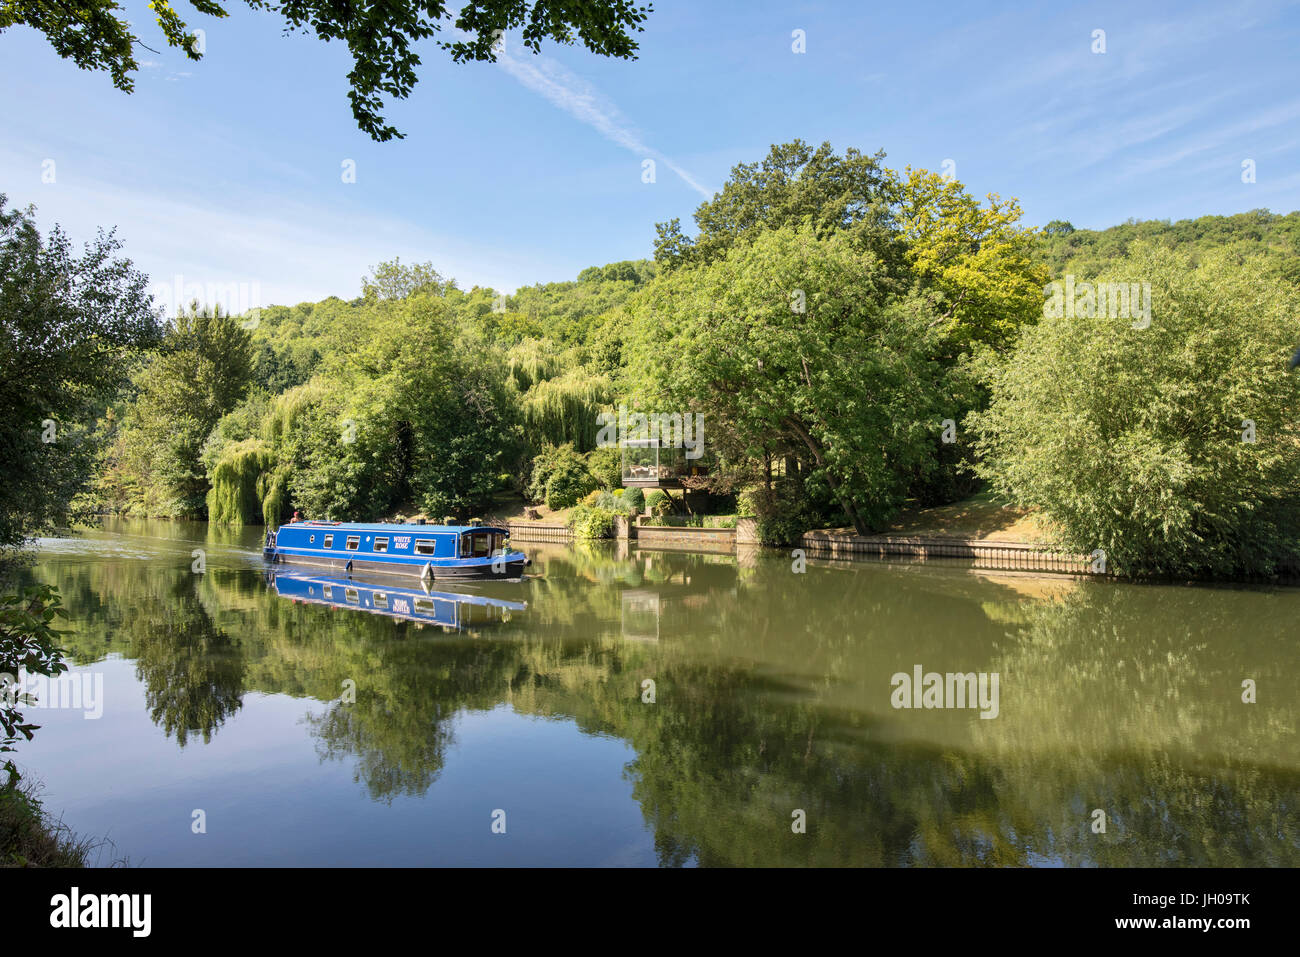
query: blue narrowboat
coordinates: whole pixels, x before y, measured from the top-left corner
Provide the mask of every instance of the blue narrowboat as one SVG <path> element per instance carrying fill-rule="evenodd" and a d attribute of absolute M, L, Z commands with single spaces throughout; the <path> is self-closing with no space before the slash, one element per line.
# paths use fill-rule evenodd
<path fill-rule="evenodd" d="M 425 582 L 419 587 L 359 581 L 350 577 L 321 575 L 299 570 L 268 572 L 268 580 L 279 596 L 299 603 L 351 609 L 424 625 L 440 626 L 444 631 L 472 631 L 480 627 L 509 621 L 512 613 L 525 611 L 528 604 L 482 596 L 431 590 Z"/>
<path fill-rule="evenodd" d="M 448 526 L 413 524 L 366 524 L 319 521 L 300 521 L 283 525 L 267 535 L 263 556 L 271 562 L 310 565 L 348 574 L 370 572 L 411 575 L 430 580 L 520 580 L 529 562 L 523 552 L 509 548 L 509 529 L 492 526 Z"/>

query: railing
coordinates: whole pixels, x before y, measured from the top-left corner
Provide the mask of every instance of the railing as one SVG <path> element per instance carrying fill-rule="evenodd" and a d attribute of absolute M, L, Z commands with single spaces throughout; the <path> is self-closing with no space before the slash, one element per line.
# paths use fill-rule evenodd
<path fill-rule="evenodd" d="M 559 524 L 547 524 L 531 521 L 497 521 L 493 523 L 509 530 L 512 542 L 519 541 L 546 542 L 569 542 L 571 535 L 567 526 Z"/>

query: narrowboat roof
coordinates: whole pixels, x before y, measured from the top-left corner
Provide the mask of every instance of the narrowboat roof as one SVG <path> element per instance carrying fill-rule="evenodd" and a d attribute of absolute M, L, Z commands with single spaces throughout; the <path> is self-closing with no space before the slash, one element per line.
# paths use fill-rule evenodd
<path fill-rule="evenodd" d="M 475 531 L 507 531 L 500 526 L 493 525 L 455 526 L 409 523 L 361 523 L 329 522 L 313 520 L 306 520 L 293 523 L 284 523 L 280 528 L 291 528 L 306 527 L 342 531 L 382 532 L 407 534 L 414 533 L 459 533 Z"/>

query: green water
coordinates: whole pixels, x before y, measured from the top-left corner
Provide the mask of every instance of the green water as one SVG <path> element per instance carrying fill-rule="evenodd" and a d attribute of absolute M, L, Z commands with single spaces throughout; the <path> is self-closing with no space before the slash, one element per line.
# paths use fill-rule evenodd
<path fill-rule="evenodd" d="M 119 522 L 72 539 L 45 540 L 33 577 L 60 586 L 75 630 L 65 639 L 79 677 L 102 681 L 102 717 L 66 708 L 31 713 L 42 727 L 19 761 L 46 785 L 45 801 L 79 832 L 112 839 L 116 854 L 139 864 L 1122 865 L 1300 865 L 1300 740 L 1297 736 L 1300 590 L 1153 586 L 977 574 L 958 564 L 811 563 L 801 575 L 782 552 L 709 555 L 597 546 L 519 545 L 533 557 L 533 579 L 456 589 L 470 596 L 527 604 L 526 610 L 471 606 L 458 627 L 423 626 L 377 613 L 281 597 L 260 556 L 261 530 Z M 891 678 L 922 671 L 998 674 L 997 717 L 981 718 L 980 708 L 894 708 Z M 1243 680 L 1254 680 L 1257 702 L 1243 703 Z"/>

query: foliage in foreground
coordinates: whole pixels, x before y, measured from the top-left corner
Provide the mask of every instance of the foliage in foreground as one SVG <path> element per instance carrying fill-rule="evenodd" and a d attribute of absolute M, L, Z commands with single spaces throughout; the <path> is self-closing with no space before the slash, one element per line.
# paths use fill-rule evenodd
<path fill-rule="evenodd" d="M 62 650 L 56 645 L 62 633 L 53 626 L 57 618 L 66 617 L 57 588 L 40 584 L 0 598 L 0 752 L 11 753 L 20 739 L 30 741 L 38 726 L 25 721 L 21 706 L 32 703 L 28 695 L 20 694 L 15 682 L 20 673 L 56 677 L 66 671 Z M 35 786 L 23 780 L 12 760 L 6 760 L 0 768 L 6 778 L 0 785 L 0 866 L 83 867 L 93 844 L 74 835 L 60 823 L 51 820 L 36 797 Z"/>
<path fill-rule="evenodd" d="M 476 0 L 457 11 L 443 0 L 396 0 L 368 7 L 337 0 L 246 0 L 248 7 L 282 17 L 284 32 L 314 33 L 321 42 L 341 41 L 353 59 L 348 96 L 358 127 L 378 142 L 404 136 L 384 120 L 384 96 L 407 98 L 417 82 L 415 70 L 421 61 L 413 46 L 439 35 L 444 26 L 455 24 L 457 38 L 436 42 L 456 62 L 496 61 L 498 34 L 521 28 L 523 46 L 536 54 L 545 39 L 570 46 L 577 38 L 591 53 L 633 60 L 639 46 L 630 34 L 640 31 L 652 8 L 627 0 L 586 0 L 578 4 L 553 0 Z M 128 93 L 134 90 L 135 45 L 151 49 L 133 29 L 116 0 L 75 0 L 53 3 L 8 0 L 0 5 L 0 33 L 15 24 L 25 24 L 43 33 L 58 54 L 86 70 L 108 72 L 115 87 Z M 169 3 L 150 3 L 164 41 L 194 62 L 203 59 L 204 43 Z M 190 0 L 197 12 L 217 19 L 229 16 L 224 0 Z"/>
<path fill-rule="evenodd" d="M 0 549 L 14 549 L 29 537 L 47 532 L 62 520 L 88 518 L 83 494 L 95 469 L 97 451 L 92 434 L 94 422 L 125 382 L 136 351 L 155 344 L 162 333 L 146 291 L 146 278 L 117 254 L 122 246 L 111 234 L 101 234 L 77 256 L 68 238 L 56 227 L 44 240 L 36 228 L 32 210 L 6 210 L 6 197 L 0 192 L 0 410 Z"/>
<path fill-rule="evenodd" d="M 29 782 L 12 780 L 0 786 L 0 867 L 84 867 L 96 843 L 78 836 L 60 822 L 52 819 L 36 795 L 36 786 Z"/>
<path fill-rule="evenodd" d="M 30 701 L 15 687 L 21 673 L 54 677 L 67 671 L 57 641 L 62 633 L 54 627 L 54 619 L 66 617 L 58 590 L 49 584 L 24 588 L 15 594 L 0 596 L 0 730 L 0 753 L 12 752 L 19 737 L 30 741 L 38 726 L 25 722 L 19 706 Z M 17 773 L 11 761 L 2 766 L 13 779 Z"/>
<path fill-rule="evenodd" d="M 1296 341 L 1300 296 L 1291 284 L 1267 276 L 1261 260 L 1240 261 L 1232 252 L 1206 254 L 1197 265 L 1186 253 L 1143 246 L 1100 278 L 1116 282 L 1151 282 L 1151 326 L 1140 329 L 1141 317 L 1049 318 L 1026 330 L 1018 350 L 991 374 L 991 408 L 966 420 L 978 436 L 979 473 L 1017 504 L 1039 509 L 1058 532 L 1060 546 L 1079 552 L 1105 551 L 1110 569 L 1132 575 L 1212 576 L 1271 575 L 1300 559 L 1300 378 L 1285 367 Z"/>

